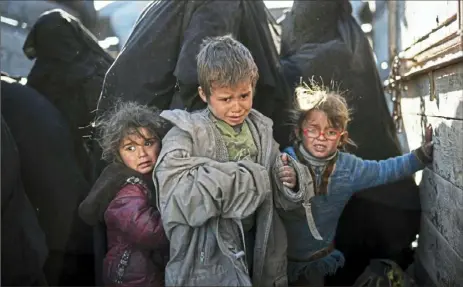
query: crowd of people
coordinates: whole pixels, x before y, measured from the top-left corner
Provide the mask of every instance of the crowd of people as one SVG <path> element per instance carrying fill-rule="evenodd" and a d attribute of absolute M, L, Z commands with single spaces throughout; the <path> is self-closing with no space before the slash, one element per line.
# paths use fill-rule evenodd
<path fill-rule="evenodd" d="M 337 270 L 344 262 L 343 254 L 333 244 L 337 222 L 345 205 L 354 192 L 401 179 L 422 169 L 432 158 L 431 127 L 425 145 L 407 154 L 382 161 L 363 160 L 342 150 L 345 145 L 354 144 L 347 132 L 350 116 L 346 101 L 336 92 L 324 87 L 299 86 L 296 90 L 297 105 L 295 109 L 292 134 L 293 144 L 281 152 L 273 137 L 271 120 L 252 108 L 253 93 L 259 72 L 249 50 L 229 35 L 206 40 L 197 56 L 200 98 L 208 105 L 206 109 L 191 113 L 181 110 L 157 112 L 133 103 L 120 104 L 101 121 L 101 142 L 104 156 L 112 162 L 103 172 L 87 198 L 80 205 L 80 214 L 90 225 L 102 220 L 107 228 L 108 252 L 104 261 L 104 281 L 107 286 L 118 284 L 125 286 L 267 286 L 323 286 L 324 276 Z M 172 125 L 166 135 L 165 126 Z"/>

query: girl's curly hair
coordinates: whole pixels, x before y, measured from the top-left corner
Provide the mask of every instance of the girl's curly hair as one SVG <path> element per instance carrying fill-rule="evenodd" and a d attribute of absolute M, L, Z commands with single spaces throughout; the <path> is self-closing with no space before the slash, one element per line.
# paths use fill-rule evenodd
<path fill-rule="evenodd" d="M 154 107 L 150 107 L 133 102 L 117 102 L 114 107 L 97 120 L 95 124 L 98 132 L 98 141 L 102 149 L 102 159 L 109 162 L 113 161 L 120 160 L 119 149 L 122 140 L 128 135 L 136 133 L 143 138 L 138 128 L 145 128 L 156 138 L 161 141 L 170 128 L 170 124 L 160 116 L 161 110 Z"/>

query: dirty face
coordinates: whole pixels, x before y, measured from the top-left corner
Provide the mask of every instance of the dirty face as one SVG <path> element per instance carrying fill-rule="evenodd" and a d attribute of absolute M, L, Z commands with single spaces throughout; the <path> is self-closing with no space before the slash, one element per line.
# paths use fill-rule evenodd
<path fill-rule="evenodd" d="M 311 110 L 302 125 L 302 130 L 297 132 L 302 133 L 303 144 L 306 150 L 310 152 L 314 156 L 318 158 L 325 158 L 335 153 L 340 144 L 341 136 L 348 133 L 341 129 L 332 127 L 325 112 L 318 110 Z"/>
<path fill-rule="evenodd" d="M 128 167 L 142 174 L 147 174 L 152 171 L 160 151 L 160 141 L 151 134 L 147 129 L 142 127 L 138 129 L 138 133 L 127 135 L 122 141 L 119 148 L 119 154 L 124 164 Z"/>
<path fill-rule="evenodd" d="M 212 85 L 210 97 L 206 97 L 201 87 L 198 88 L 200 96 L 204 102 L 208 103 L 208 106 L 214 116 L 232 126 L 234 126 L 242 124 L 248 115 L 252 108 L 253 98 L 253 87 L 251 82 L 242 82 L 233 87 L 219 87 Z"/>

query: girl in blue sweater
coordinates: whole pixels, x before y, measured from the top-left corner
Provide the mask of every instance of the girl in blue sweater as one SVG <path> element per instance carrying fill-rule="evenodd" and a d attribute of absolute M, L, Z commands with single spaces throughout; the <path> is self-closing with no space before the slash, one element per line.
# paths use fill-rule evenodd
<path fill-rule="evenodd" d="M 282 160 L 287 169 L 287 176 L 280 173 L 278 179 L 287 188 L 291 188 L 296 184 L 288 179 L 294 178 L 294 170 L 305 170 L 309 177 L 298 176 L 298 189 L 292 194 L 284 194 L 295 204 L 279 208 L 279 212 L 285 224 L 288 235 L 288 280 L 295 285 L 299 282 L 311 286 L 323 286 L 325 275 L 335 273 L 344 263 L 343 254 L 333 246 L 333 241 L 338 221 L 344 207 L 354 192 L 395 181 L 411 175 L 424 168 L 426 164 L 432 161 L 432 126 L 427 127 L 424 145 L 408 154 L 380 161 L 364 160 L 351 154 L 339 151 L 347 144 L 355 144 L 348 138 L 347 125 L 350 119 L 349 111 L 345 99 L 338 94 L 319 88 L 315 90 L 303 85 L 295 90 L 299 107 L 295 114 L 294 145 L 285 149 Z"/>

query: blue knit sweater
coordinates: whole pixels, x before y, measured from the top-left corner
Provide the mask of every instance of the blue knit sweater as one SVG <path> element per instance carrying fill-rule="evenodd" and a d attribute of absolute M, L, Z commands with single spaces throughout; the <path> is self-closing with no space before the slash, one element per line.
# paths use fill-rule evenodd
<path fill-rule="evenodd" d="M 300 210 L 280 212 L 288 233 L 288 276 L 290 282 L 296 280 L 303 273 L 308 274 L 313 270 L 325 275 L 335 273 L 338 268 L 344 265 L 344 255 L 337 249 L 325 257 L 308 263 L 307 260 L 313 253 L 326 247 L 333 242 L 338 221 L 344 207 L 354 192 L 364 189 L 400 180 L 401 178 L 409 176 L 425 167 L 415 154 L 411 153 L 381 161 L 363 160 L 351 154 L 340 152 L 334 170 L 329 178 L 327 194 L 314 196 L 311 200 L 312 212 L 318 230 L 324 240 L 318 240 L 314 238 L 309 230 L 304 211 Z M 285 148 L 285 152 L 298 161 L 293 147 Z"/>

